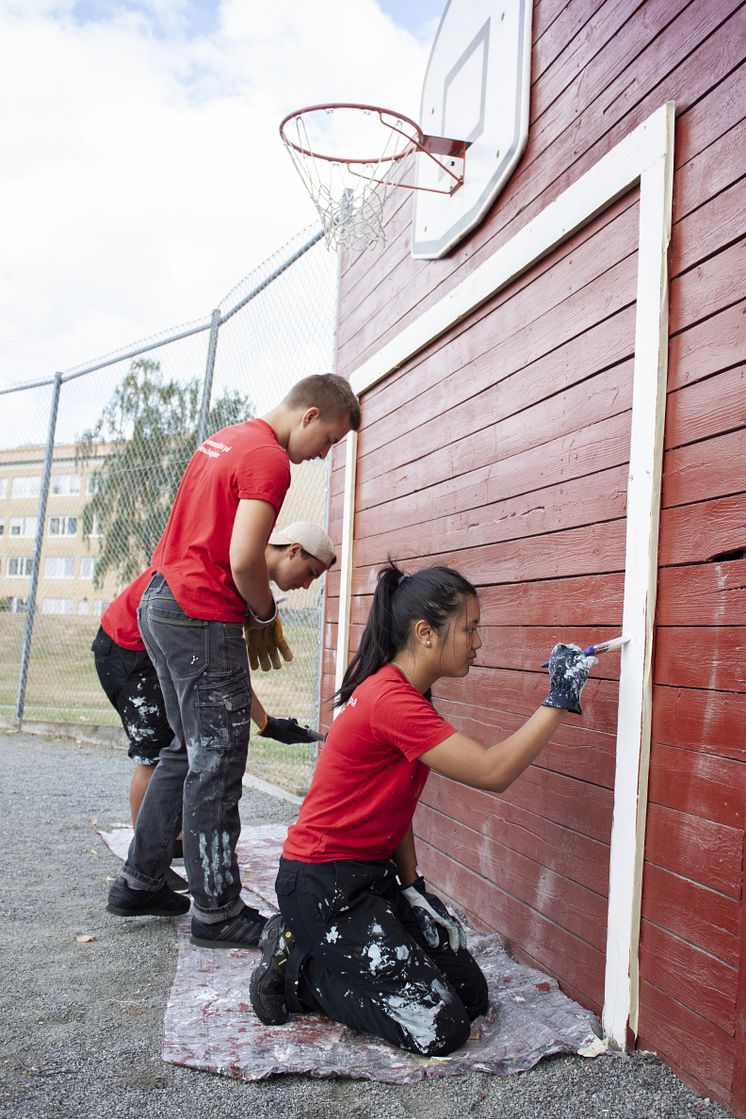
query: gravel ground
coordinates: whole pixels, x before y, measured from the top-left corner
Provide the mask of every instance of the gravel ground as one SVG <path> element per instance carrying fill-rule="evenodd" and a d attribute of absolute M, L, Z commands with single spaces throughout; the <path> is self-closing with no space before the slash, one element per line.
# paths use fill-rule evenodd
<path fill-rule="evenodd" d="M 506 1078 L 477 1074 L 403 1087 L 359 1081 L 279 1077 L 253 1085 L 163 1063 L 159 1058 L 164 1011 L 175 969 L 176 941 L 169 919 L 119 920 L 104 913 L 108 879 L 120 865 L 94 832 L 128 820 L 127 793 L 132 764 L 121 750 L 12 733 L 0 735 L 3 824 L 0 945 L 4 967 L 0 1006 L 0 1115 L 9 1119 L 203 1119 L 232 1114 L 258 1119 L 361 1119 L 380 1115 L 392 1119 L 644 1119 L 728 1119 L 725 1110 L 685 1088 L 655 1056 L 548 1059 L 529 1072 Z M 291 803 L 248 789 L 241 803 L 244 818 L 260 824 L 290 820 L 295 810 Z M 96 938 L 86 944 L 76 941 L 81 934 Z"/>

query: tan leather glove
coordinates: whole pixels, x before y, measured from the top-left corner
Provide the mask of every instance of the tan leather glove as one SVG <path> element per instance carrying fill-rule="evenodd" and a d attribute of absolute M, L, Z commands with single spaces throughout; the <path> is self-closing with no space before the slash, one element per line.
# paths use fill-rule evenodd
<path fill-rule="evenodd" d="M 249 621 L 244 627 L 244 637 L 247 645 L 250 667 L 252 671 L 256 671 L 261 667 L 264 672 L 273 669 L 278 670 L 282 667 L 281 656 L 287 663 L 293 659 L 293 653 L 284 637 L 282 626 L 278 616 L 272 624 L 261 628 L 254 628 Z"/>

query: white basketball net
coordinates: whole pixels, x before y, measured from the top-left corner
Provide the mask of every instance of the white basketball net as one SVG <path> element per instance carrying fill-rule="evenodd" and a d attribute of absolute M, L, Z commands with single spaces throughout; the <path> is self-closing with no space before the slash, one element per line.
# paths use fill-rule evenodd
<path fill-rule="evenodd" d="M 281 128 L 281 135 L 289 154 L 319 213 L 329 248 L 347 247 L 356 252 L 385 242 L 384 220 L 386 200 L 392 187 L 405 185 L 403 178 L 413 174 L 412 157 L 422 136 L 416 124 L 391 112 L 366 106 L 339 105 L 318 107 L 301 111 L 286 120 Z"/>

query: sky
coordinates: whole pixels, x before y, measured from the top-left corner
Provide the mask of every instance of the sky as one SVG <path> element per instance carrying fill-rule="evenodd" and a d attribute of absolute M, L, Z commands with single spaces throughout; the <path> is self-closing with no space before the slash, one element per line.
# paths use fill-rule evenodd
<path fill-rule="evenodd" d="M 0 0 L 0 94 L 3 106 L 0 153 L 0 386 L 46 378 L 184 322 L 205 318 L 235 284 L 316 217 L 314 209 L 279 139 L 278 124 L 285 114 L 304 105 L 334 101 L 374 102 L 418 118 L 425 63 L 446 0 L 55 0 Z"/>

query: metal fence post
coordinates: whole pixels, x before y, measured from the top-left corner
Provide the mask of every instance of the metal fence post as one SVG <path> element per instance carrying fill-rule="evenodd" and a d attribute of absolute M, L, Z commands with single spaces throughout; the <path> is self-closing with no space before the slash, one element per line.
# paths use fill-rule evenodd
<path fill-rule="evenodd" d="M 207 425 L 209 414 L 218 335 L 221 318 L 221 313 L 219 309 L 215 309 L 212 313 L 205 376 L 199 421 L 197 443 L 198 447 L 207 436 Z"/>
<path fill-rule="evenodd" d="M 58 372 L 54 376 L 47 442 L 42 473 L 38 509 L 38 517 L 28 601 L 28 608 L 22 648 L 16 708 L 16 716 L 19 720 L 23 718 L 27 680 L 36 607 L 36 602 L 47 505 L 50 483 L 56 426 L 62 378 L 62 373 Z"/>

